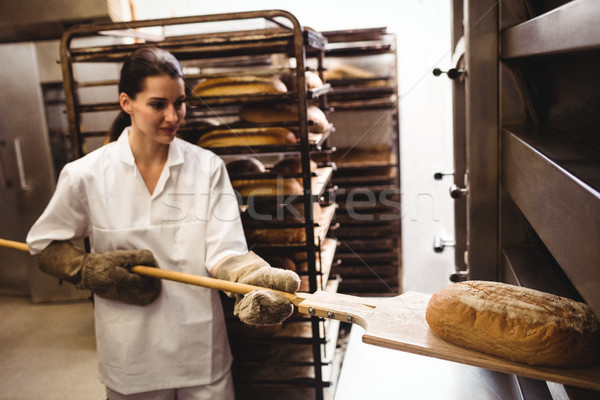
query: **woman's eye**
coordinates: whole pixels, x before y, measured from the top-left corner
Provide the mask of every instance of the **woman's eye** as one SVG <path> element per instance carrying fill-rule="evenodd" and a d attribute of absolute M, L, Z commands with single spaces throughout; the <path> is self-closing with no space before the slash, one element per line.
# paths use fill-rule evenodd
<path fill-rule="evenodd" d="M 150 106 L 155 109 L 160 109 L 164 108 L 164 103 L 156 102 L 158 103 L 150 103 Z"/>
<path fill-rule="evenodd" d="M 180 108 L 181 107 L 185 104 L 185 100 L 177 100 L 174 105 L 175 105 L 176 108 Z"/>

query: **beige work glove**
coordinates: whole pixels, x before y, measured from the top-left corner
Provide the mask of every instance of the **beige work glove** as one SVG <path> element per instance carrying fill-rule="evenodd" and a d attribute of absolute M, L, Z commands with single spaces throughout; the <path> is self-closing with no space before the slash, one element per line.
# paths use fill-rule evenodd
<path fill-rule="evenodd" d="M 151 250 L 120 250 L 101 253 L 85 253 L 67 241 L 54 241 L 45 249 L 41 252 L 38 261 L 40 270 L 61 280 L 66 280 L 81 289 L 91 290 L 97 295 L 106 299 L 115 300 L 130 304 L 143 306 L 152 303 L 159 295 L 161 288 L 160 279 L 147 277 L 130 272 L 128 268 L 137 265 L 157 267 Z"/>
<path fill-rule="evenodd" d="M 300 278 L 295 272 L 278 268 L 273 268 L 264 260 L 253 252 L 249 252 L 245 254 L 228 258 L 217 268 L 216 278 L 230 281 L 258 286 L 293 293 L 299 289 L 300 283 Z M 234 314 L 243 322 L 250 325 L 276 325 L 281 323 L 290 316 L 293 311 L 293 305 L 283 296 L 272 291 L 257 289 L 243 296 L 227 292 L 228 297 L 235 297 Z"/>

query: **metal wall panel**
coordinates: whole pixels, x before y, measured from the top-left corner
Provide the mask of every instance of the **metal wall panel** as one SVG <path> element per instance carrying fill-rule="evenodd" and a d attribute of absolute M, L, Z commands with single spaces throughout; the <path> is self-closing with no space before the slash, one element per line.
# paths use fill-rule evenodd
<path fill-rule="evenodd" d="M 43 100 L 40 86 L 35 44 L 29 43 L 0 45 L 0 113 L 0 237 L 8 240 L 25 241 L 28 230 L 44 209 L 54 190 L 55 180 L 43 105 Z M 70 299 L 89 295 L 75 290 L 69 285 L 59 285 L 57 280 L 41 273 L 37 268 L 35 257 L 15 250 L 0 248 L 0 292 L 13 294 L 30 295 L 34 301 Z"/>
<path fill-rule="evenodd" d="M 466 152 L 467 170 L 467 229 L 468 265 L 471 279 L 497 280 L 498 248 L 498 144 L 499 140 L 498 119 L 498 2 L 487 1 L 465 1 L 465 40 L 466 44 L 465 61 L 467 74 L 466 83 L 466 134 L 467 148 Z"/>

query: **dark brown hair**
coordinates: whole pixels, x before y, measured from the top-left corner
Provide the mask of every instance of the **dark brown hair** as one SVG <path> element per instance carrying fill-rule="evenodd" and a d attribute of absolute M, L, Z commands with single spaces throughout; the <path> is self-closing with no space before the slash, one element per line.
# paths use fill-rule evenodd
<path fill-rule="evenodd" d="M 119 94 L 125 92 L 131 99 L 135 99 L 136 95 L 144 90 L 145 78 L 153 76 L 167 75 L 172 78 L 183 78 L 184 76 L 182 69 L 177 59 L 170 53 L 164 50 L 153 47 L 143 47 L 133 52 L 125 61 L 122 67 L 118 88 Z M 106 142 L 110 142 L 116 140 L 122 132 L 124 128 L 131 125 L 131 117 L 122 110 L 113 122 L 108 132 Z"/>

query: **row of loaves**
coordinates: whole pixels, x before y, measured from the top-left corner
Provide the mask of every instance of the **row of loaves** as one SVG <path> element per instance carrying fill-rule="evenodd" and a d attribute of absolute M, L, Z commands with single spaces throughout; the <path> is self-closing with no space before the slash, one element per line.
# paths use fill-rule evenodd
<path fill-rule="evenodd" d="M 274 145 L 288 145 L 298 143 L 297 128 L 287 127 L 287 123 L 293 124 L 298 121 L 298 104 L 275 102 L 264 102 L 262 103 L 251 103 L 243 105 L 239 113 L 239 120 L 259 124 L 285 123 L 286 126 L 278 127 L 258 127 L 225 129 L 217 128 L 202 135 L 197 143 L 200 147 L 211 148 L 241 146 Z M 230 76 L 232 77 L 212 78 L 203 80 L 196 85 L 192 91 L 192 95 L 200 97 L 281 93 L 287 92 L 287 87 L 280 78 L 253 76 Z M 319 134 L 330 130 L 330 124 L 322 110 L 317 106 L 309 105 L 307 109 L 308 129 L 311 134 Z M 307 85 L 309 89 L 322 86 L 322 82 L 316 74 L 306 71 Z"/>

